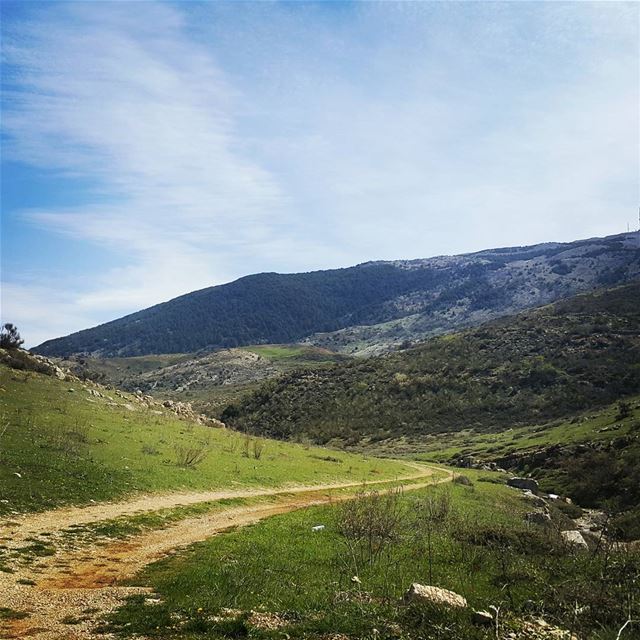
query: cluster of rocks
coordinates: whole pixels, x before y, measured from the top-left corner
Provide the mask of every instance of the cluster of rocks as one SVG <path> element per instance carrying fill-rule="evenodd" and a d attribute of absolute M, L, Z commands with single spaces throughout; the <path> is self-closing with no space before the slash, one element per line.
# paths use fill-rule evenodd
<path fill-rule="evenodd" d="M 160 401 L 149 395 L 145 395 L 139 390 L 132 394 L 128 394 L 116 389 L 113 394 L 118 398 L 126 402 L 120 403 L 106 393 L 107 388 L 95 383 L 85 383 L 84 387 L 91 396 L 106 399 L 109 406 L 120 406 L 132 412 L 138 408 L 145 408 L 158 415 L 168 410 L 180 418 L 206 426 L 215 427 L 225 427 L 224 423 L 220 421 L 195 411 L 190 403 L 170 400 Z"/>
<path fill-rule="evenodd" d="M 562 497 L 556 494 L 544 494 L 540 492 L 537 481 L 532 478 L 513 477 L 506 481 L 508 485 L 523 491 L 523 496 L 529 500 L 536 509 L 526 514 L 525 519 L 532 524 L 550 527 L 553 523 L 549 503 L 555 501 L 561 501 L 571 505 L 571 499 L 567 497 Z M 588 550 L 589 546 L 585 537 L 589 533 L 593 533 L 602 530 L 602 526 L 597 522 L 597 518 L 591 517 L 582 517 L 575 521 L 579 528 L 560 531 L 560 536 L 566 547 L 572 550 Z M 593 511 L 591 516 L 597 513 Z"/>
<path fill-rule="evenodd" d="M 132 394 L 126 394 L 119 390 L 115 390 L 115 395 L 130 402 L 123 405 L 126 408 L 136 409 L 129 403 L 133 402 L 144 407 L 158 414 L 162 413 L 162 410 L 168 410 L 180 418 L 206 426 L 219 428 L 226 426 L 221 421 L 196 412 L 190 403 L 170 400 L 158 401 L 152 395 L 144 394 L 138 389 Z"/>
<path fill-rule="evenodd" d="M 427 604 L 433 606 L 464 610 L 469 608 L 467 600 L 458 593 L 439 587 L 413 583 L 406 592 L 403 599 L 407 603 Z M 578 640 L 577 636 L 566 630 L 551 624 L 540 618 L 533 618 L 529 620 L 520 619 L 516 621 L 519 631 L 507 631 L 503 638 L 511 640 Z M 478 625 L 495 626 L 498 608 L 490 606 L 491 611 L 471 609 L 471 614 L 473 622 Z"/>
<path fill-rule="evenodd" d="M 180 417 L 192 421 L 208 426 L 215 427 L 225 427 L 224 423 L 218 420 L 196 412 L 190 403 L 170 400 L 165 400 L 162 404 L 163 407 L 168 409 Z M 150 396 L 142 396 L 143 399 L 150 398 Z"/>
<path fill-rule="evenodd" d="M 0 348 L 0 362 L 16 370 L 34 371 L 46 375 L 53 376 L 61 380 L 78 380 L 67 370 L 63 369 L 54 361 L 43 356 L 32 354 L 24 349 L 6 349 Z"/>
<path fill-rule="evenodd" d="M 451 464 L 460 468 L 474 469 L 488 471 L 496 471 L 506 473 L 506 470 L 501 467 L 495 462 L 484 462 L 470 455 L 465 455 L 463 456 L 459 456 L 452 459 Z"/>

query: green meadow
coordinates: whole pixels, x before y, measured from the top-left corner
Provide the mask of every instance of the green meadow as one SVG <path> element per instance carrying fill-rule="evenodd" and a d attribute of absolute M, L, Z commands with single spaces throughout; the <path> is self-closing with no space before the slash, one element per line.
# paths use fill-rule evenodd
<path fill-rule="evenodd" d="M 567 419 L 551 421 L 544 424 L 513 428 L 496 433 L 482 433 L 469 429 L 462 430 L 457 432 L 426 436 L 420 444 L 424 452 L 416 456 L 419 459 L 446 463 L 456 456 L 469 454 L 483 458 L 490 459 L 547 446 L 605 442 L 617 437 L 621 437 L 636 433 L 640 427 L 640 396 L 633 396 L 622 401 L 628 408 L 622 417 L 620 401 L 613 403 L 601 409 L 594 409 L 574 415 Z"/>
<path fill-rule="evenodd" d="M 470 486 L 457 483 L 388 496 L 363 493 L 355 502 L 291 512 L 192 546 L 183 552 L 149 566 L 132 584 L 152 586 L 161 601 L 134 597 L 102 627 L 120 636 L 192 640 L 198 638 L 368 638 L 385 639 L 434 638 L 451 640 L 496 638 L 495 627 L 475 624 L 470 610 L 457 611 L 404 602 L 401 598 L 412 582 L 448 588 L 466 597 L 472 608 L 488 610 L 499 608 L 500 637 L 520 633 L 527 619 L 538 617 L 598 640 L 614 640 L 630 605 L 637 614 L 638 604 L 634 597 L 640 564 L 637 554 L 572 553 L 561 541 L 558 530 L 570 526 L 562 513 L 553 511 L 554 527 L 547 529 L 525 523 L 524 515 L 531 507 L 519 492 L 497 482 L 494 475 L 469 472 Z M 616 574 L 606 575 L 608 562 Z"/>
<path fill-rule="evenodd" d="M 172 413 L 146 407 L 127 394 L 120 395 L 100 388 L 103 398 L 92 396 L 81 381 L 65 381 L 33 372 L 13 370 L 0 366 L 0 514 L 40 510 L 67 504 L 83 504 L 124 497 L 141 492 L 193 491 L 220 488 L 283 487 L 294 484 L 311 484 L 388 479 L 410 474 L 415 470 L 400 462 L 245 436 L 225 429 L 215 429 L 179 419 Z"/>

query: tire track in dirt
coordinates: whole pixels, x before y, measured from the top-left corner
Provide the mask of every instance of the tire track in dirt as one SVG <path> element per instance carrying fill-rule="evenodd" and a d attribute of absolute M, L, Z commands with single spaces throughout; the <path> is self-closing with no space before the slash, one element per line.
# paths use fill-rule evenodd
<path fill-rule="evenodd" d="M 248 497 L 282 495 L 276 501 L 240 506 L 180 520 L 164 528 L 151 530 L 104 546 L 93 544 L 43 560 L 39 565 L 29 569 L 23 568 L 13 574 L 0 574 L 0 606 L 28 612 L 29 618 L 0 622 L 0 638 L 32 638 L 39 640 L 86 640 L 97 637 L 91 630 L 98 618 L 119 606 L 124 597 L 141 593 L 153 596 L 150 588 L 120 586 L 122 581 L 132 577 L 147 565 L 182 547 L 201 541 L 230 529 L 255 523 L 268 517 L 303 508 L 349 499 L 350 495 L 332 495 L 330 490 L 359 486 L 363 483 L 344 483 L 335 485 L 278 490 L 252 491 Z M 405 489 L 414 489 L 450 481 L 454 475 L 428 480 L 435 473 L 432 468 L 417 466 L 421 471 L 403 480 L 415 481 Z M 118 515 L 135 514 L 129 508 L 138 501 L 119 504 Z M 68 509 L 58 521 L 70 526 Z M 240 497 L 237 492 L 217 492 L 224 497 Z M 36 581 L 32 586 L 17 583 L 20 578 Z M 389 484 L 394 481 L 375 481 L 365 486 Z M 31 531 L 34 522 L 26 518 Z"/>
<path fill-rule="evenodd" d="M 364 485 L 370 486 L 388 483 L 394 481 L 409 481 L 425 476 L 425 472 L 432 475 L 437 469 L 415 463 L 405 462 L 405 466 L 415 468 L 417 473 L 398 477 L 394 479 L 352 481 L 339 483 L 312 485 L 287 485 L 269 488 L 225 489 L 206 491 L 140 495 L 125 501 L 100 503 L 89 506 L 75 507 L 65 507 L 38 513 L 14 516 L 6 522 L 0 522 L 0 538 L 3 542 L 20 543 L 31 537 L 44 533 L 59 531 L 74 525 L 88 524 L 116 518 L 125 515 L 131 515 L 206 502 L 237 498 L 246 498 L 276 495 L 280 493 L 301 493 L 354 487 Z"/>

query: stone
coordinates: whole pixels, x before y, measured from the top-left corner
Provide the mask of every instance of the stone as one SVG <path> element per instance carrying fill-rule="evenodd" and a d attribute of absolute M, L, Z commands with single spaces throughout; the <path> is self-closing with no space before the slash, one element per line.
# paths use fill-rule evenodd
<path fill-rule="evenodd" d="M 538 482 L 534 479 L 530 478 L 526 478 L 512 477 L 506 482 L 509 486 L 520 489 L 534 491 L 538 491 Z"/>
<path fill-rule="evenodd" d="M 551 518 L 550 514 L 542 511 L 535 511 L 526 514 L 525 519 L 530 523 L 542 526 L 551 526 Z"/>
<path fill-rule="evenodd" d="M 413 583 L 404 595 L 404 601 L 410 602 L 426 603 L 445 606 L 453 608 L 466 608 L 468 605 L 466 599 L 462 596 L 452 591 L 434 586 L 422 585 L 417 583 Z"/>
<path fill-rule="evenodd" d="M 576 549 L 583 550 L 588 550 L 588 546 L 581 532 L 577 530 L 569 530 L 567 531 L 562 531 L 561 535 L 565 543 L 570 546 Z"/>
<path fill-rule="evenodd" d="M 541 508 L 547 508 L 547 503 L 545 499 L 539 496 L 537 496 L 527 489 L 524 493 L 524 496 L 533 506 Z"/>
<path fill-rule="evenodd" d="M 488 626 L 493 625 L 494 621 L 493 615 L 489 612 L 484 610 L 474 610 L 472 615 L 472 619 L 475 624 L 484 625 Z"/>

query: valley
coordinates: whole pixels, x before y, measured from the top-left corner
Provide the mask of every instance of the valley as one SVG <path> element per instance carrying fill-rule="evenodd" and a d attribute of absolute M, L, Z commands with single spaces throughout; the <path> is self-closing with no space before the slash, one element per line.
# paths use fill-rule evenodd
<path fill-rule="evenodd" d="M 60 363 L 81 378 L 111 384 L 118 388 L 132 392 L 139 390 L 162 398 L 191 403 L 197 410 L 213 417 L 219 417 L 224 408 L 258 386 L 261 382 L 298 369 L 311 369 L 346 361 L 349 357 L 321 348 L 302 345 L 255 345 L 238 348 L 191 354 L 172 354 L 106 358 L 69 356 Z"/>
<path fill-rule="evenodd" d="M 555 283 L 544 296 L 495 300 L 475 276 L 457 271 L 461 288 L 449 294 L 431 280 L 437 313 L 415 292 L 395 306 L 408 315 L 378 323 L 354 326 L 286 342 L 208 346 L 191 352 L 151 347 L 72 351 L 53 358 L 16 348 L 0 349 L 0 633 L 6 638 L 91 639 L 310 638 L 314 640 L 386 639 L 621 640 L 640 614 L 640 493 L 640 287 L 634 269 L 636 255 L 621 238 L 474 253 L 495 274 L 524 269 Z M 466 257 L 402 262 L 393 266 L 423 279 L 429 269 L 471 269 Z M 585 259 L 618 265 L 617 276 L 585 278 Z M 122 323 L 117 330 L 122 345 L 140 338 Z M 582 275 L 563 283 L 548 274 L 550 260 L 559 260 L 556 276 Z M 514 297 L 511 277 L 500 285 Z"/>

